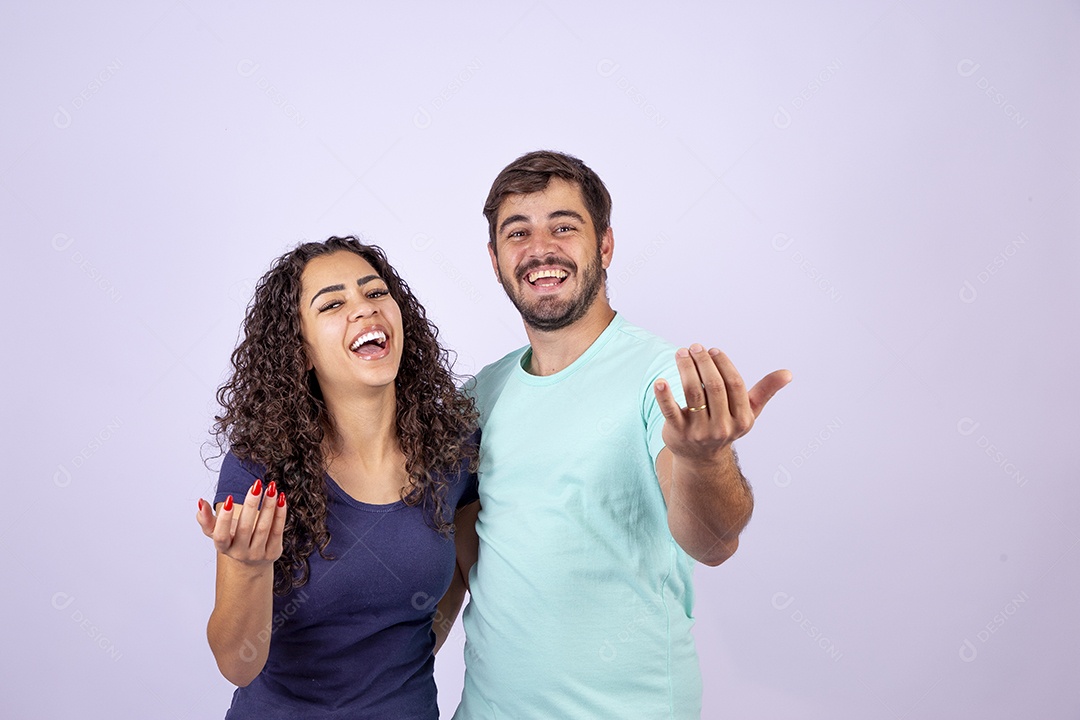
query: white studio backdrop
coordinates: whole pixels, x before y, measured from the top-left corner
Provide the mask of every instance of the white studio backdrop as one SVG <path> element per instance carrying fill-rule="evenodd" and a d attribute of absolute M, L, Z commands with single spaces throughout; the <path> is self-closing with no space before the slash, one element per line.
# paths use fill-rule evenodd
<path fill-rule="evenodd" d="M 355 232 L 382 246 L 428 308 L 464 372 L 473 372 L 525 341 L 519 320 L 491 275 L 481 204 L 497 171 L 526 150 L 551 147 L 578 155 L 602 175 L 614 195 L 615 261 L 609 275 L 613 305 L 633 321 L 681 345 L 696 341 L 725 348 L 750 382 L 781 366 L 795 375 L 738 448 L 757 497 L 757 511 L 732 561 L 697 571 L 696 634 L 705 682 L 705 718 L 1075 718 L 1080 716 L 1080 490 L 1076 481 L 1080 160 L 1080 6 L 1075 2 L 642 3 L 216 3 L 182 0 L 127 4 L 7 3 L 0 12 L 0 54 L 5 72 L 0 164 L 7 381 L 3 436 L 9 492 L 0 538 L 8 569 L 1 601 L 9 648 L 0 661 L 0 716 L 7 718 L 223 717 L 232 689 L 215 668 L 203 634 L 213 597 L 213 550 L 193 521 L 197 498 L 210 498 L 216 477 L 201 461 L 221 381 L 254 283 L 276 257 L 299 241 Z M 461 626 L 436 664 L 441 706 L 448 717 L 461 690 Z"/>

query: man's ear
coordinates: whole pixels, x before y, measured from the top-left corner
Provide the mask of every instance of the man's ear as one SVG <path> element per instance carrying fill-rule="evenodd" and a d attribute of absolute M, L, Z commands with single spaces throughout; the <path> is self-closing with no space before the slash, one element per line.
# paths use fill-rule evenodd
<path fill-rule="evenodd" d="M 494 241 L 489 241 L 488 246 L 489 255 L 496 278 L 499 283 L 502 284 L 498 266 L 497 256 Z"/>
<path fill-rule="evenodd" d="M 600 239 L 600 253 L 602 262 L 602 266 L 605 270 L 609 267 L 612 260 L 614 246 L 613 229 L 609 226 L 604 232 Z"/>

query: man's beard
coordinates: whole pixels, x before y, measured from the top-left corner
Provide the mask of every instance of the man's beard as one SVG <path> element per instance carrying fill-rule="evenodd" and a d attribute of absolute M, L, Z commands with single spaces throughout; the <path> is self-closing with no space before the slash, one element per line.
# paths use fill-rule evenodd
<path fill-rule="evenodd" d="M 580 276 L 581 284 L 577 294 L 565 300 L 552 297 L 542 297 L 531 306 L 525 304 L 523 297 L 518 297 L 511 288 L 517 286 L 509 283 L 500 275 L 505 292 L 528 326 L 540 331 L 552 331 L 561 329 L 570 325 L 585 315 L 594 302 L 603 282 L 603 272 L 599 247 L 594 259 L 585 266 Z M 578 269 L 572 261 L 550 257 L 530 263 L 516 273 L 522 278 L 533 268 L 543 266 L 557 266 L 572 272 Z"/>

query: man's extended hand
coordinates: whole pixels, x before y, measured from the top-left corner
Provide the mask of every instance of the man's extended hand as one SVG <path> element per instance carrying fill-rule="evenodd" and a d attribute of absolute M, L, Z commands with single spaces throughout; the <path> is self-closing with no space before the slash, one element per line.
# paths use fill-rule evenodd
<path fill-rule="evenodd" d="M 666 420 L 662 432 L 665 445 L 657 457 L 657 475 L 668 510 L 668 525 L 676 542 L 694 559 L 711 566 L 719 565 L 734 554 L 739 544 L 739 536 L 753 512 L 753 495 L 739 468 L 732 447 L 733 441 L 747 433 L 769 399 L 792 379 L 789 370 L 779 370 L 769 374 L 748 391 L 740 375 L 728 357 L 716 348 L 707 351 L 697 343 L 678 351 L 675 356 L 688 407 L 682 408 L 677 404 L 666 379 L 657 380 L 654 389 L 659 406 Z"/>
<path fill-rule="evenodd" d="M 695 464 L 708 464 L 720 461 L 722 452 L 735 440 L 749 432 L 765 405 L 777 392 L 792 380 L 789 370 L 777 370 L 767 375 L 748 391 L 743 380 L 731 360 L 717 348 L 707 350 L 695 342 L 688 349 L 680 347 L 675 357 L 688 407 L 682 408 L 677 404 L 667 382 L 660 378 L 653 387 L 660 408 L 666 420 L 662 435 L 665 445 L 675 456 Z"/>

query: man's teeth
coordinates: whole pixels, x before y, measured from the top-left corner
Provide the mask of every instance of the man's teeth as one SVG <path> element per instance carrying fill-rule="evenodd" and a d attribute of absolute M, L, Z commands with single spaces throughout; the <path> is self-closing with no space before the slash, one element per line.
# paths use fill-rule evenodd
<path fill-rule="evenodd" d="M 528 282 L 533 283 L 540 279 L 550 277 L 562 280 L 569 275 L 566 271 L 559 269 L 549 269 L 532 272 L 527 277 Z"/>
<path fill-rule="evenodd" d="M 350 348 L 353 352 L 357 350 L 363 345 L 369 342 L 375 342 L 381 344 L 385 343 L 386 339 L 386 335 L 381 331 L 370 331 L 360 336 L 351 344 Z"/>

